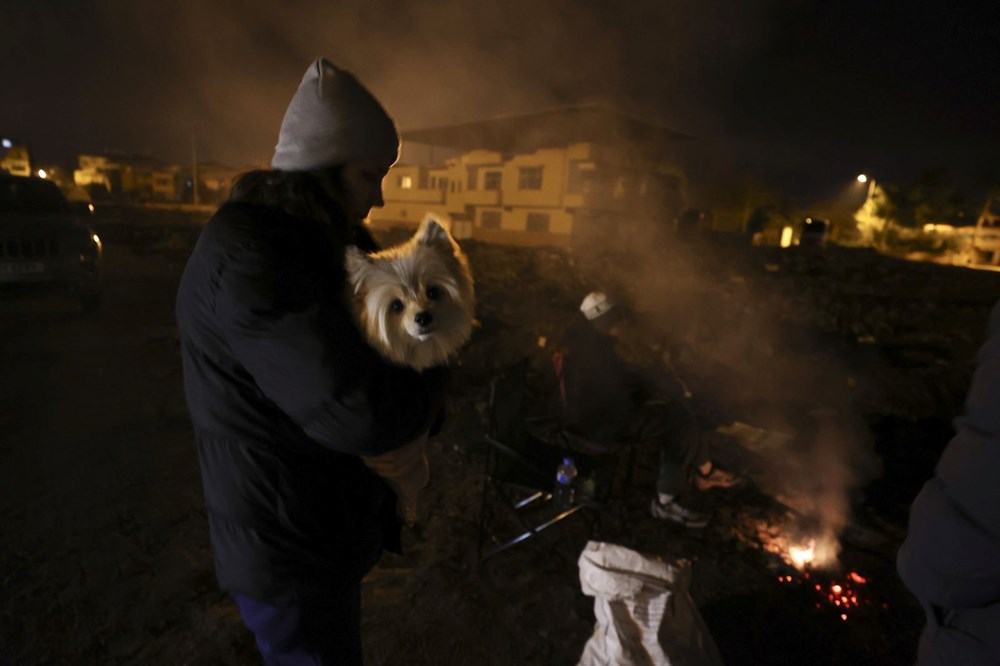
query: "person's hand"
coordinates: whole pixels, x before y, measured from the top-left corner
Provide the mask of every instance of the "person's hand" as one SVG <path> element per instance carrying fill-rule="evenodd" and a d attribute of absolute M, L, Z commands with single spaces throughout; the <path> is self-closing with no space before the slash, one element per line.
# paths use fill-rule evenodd
<path fill-rule="evenodd" d="M 732 474 L 715 466 L 710 460 L 701 465 L 696 469 L 695 482 L 697 488 L 701 491 L 705 491 L 714 488 L 729 488 L 740 483 L 740 478 Z"/>
<path fill-rule="evenodd" d="M 420 491 L 426 486 L 429 480 L 429 464 L 426 452 L 427 433 L 415 440 L 397 449 L 381 455 L 361 458 L 365 464 L 390 485 L 397 497 L 397 516 L 409 527 L 415 526 L 417 518 L 417 502 Z"/>

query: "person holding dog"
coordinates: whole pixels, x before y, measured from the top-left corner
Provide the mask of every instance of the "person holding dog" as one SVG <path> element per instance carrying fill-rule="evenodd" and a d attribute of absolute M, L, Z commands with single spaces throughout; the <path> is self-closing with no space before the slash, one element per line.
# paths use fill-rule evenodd
<path fill-rule="evenodd" d="M 372 208 L 382 205 L 381 181 L 399 155 L 400 139 L 394 122 L 376 98 L 351 74 L 320 58 L 308 68 L 284 115 L 271 169 L 246 173 L 235 183 L 230 196 L 206 225 L 182 275 L 176 304 L 186 396 L 196 436 L 217 580 L 235 601 L 267 664 L 361 664 L 360 606 L 361 581 L 385 550 L 401 548 L 396 496 L 412 496 L 427 480 L 426 437 L 440 421 L 447 375 L 443 367 L 418 371 L 390 364 L 368 345 L 355 325 L 346 296 L 345 251 L 352 244 L 367 252 L 379 249 L 362 224 Z"/>
<path fill-rule="evenodd" d="M 651 502 L 651 513 L 656 518 L 691 527 L 704 527 L 708 522 L 708 516 L 682 505 L 678 500 L 692 472 L 698 489 L 731 486 L 737 481 L 732 475 L 714 465 L 702 443 L 696 418 L 686 404 L 683 389 L 668 376 L 628 364 L 616 350 L 616 344 L 628 320 L 623 308 L 601 291 L 588 293 L 580 305 L 578 314 L 565 334 L 561 381 L 565 414 L 570 430 L 590 440 L 614 447 L 629 442 L 652 442 L 658 445 L 660 456 L 656 493 Z"/>

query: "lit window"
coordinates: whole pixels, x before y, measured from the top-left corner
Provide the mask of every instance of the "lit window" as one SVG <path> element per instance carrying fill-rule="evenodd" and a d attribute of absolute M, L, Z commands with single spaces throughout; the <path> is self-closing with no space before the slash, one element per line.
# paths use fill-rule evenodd
<path fill-rule="evenodd" d="M 405 175 L 399 177 L 399 187 L 402 189 L 411 189 L 413 186 L 413 181 L 411 176 Z"/>
<path fill-rule="evenodd" d="M 788 248 L 792 245 L 793 237 L 793 229 L 789 226 L 785 226 L 782 230 L 780 241 L 780 247 L 784 248 Z"/>
<path fill-rule="evenodd" d="M 483 210 L 480 214 L 480 227 L 487 229 L 499 229 L 501 225 L 501 211 L 497 210 Z"/>
<path fill-rule="evenodd" d="M 529 213 L 527 216 L 527 231 L 532 232 L 548 232 L 550 224 L 550 215 L 546 213 Z"/>
<path fill-rule="evenodd" d="M 540 190 L 542 186 L 543 167 L 539 166 L 535 167 L 523 167 L 519 169 L 519 190 Z"/>
<path fill-rule="evenodd" d="M 497 191 L 501 190 L 502 182 L 502 173 L 499 171 L 489 171 L 484 174 L 484 190 L 490 190 Z"/>

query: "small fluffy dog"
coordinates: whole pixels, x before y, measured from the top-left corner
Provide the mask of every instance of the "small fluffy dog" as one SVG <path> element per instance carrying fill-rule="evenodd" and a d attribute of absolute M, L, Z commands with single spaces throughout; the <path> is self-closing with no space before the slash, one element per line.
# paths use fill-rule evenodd
<path fill-rule="evenodd" d="M 473 329 L 475 304 L 474 285 L 466 257 L 443 224 L 433 215 L 427 214 L 413 237 L 405 243 L 369 255 L 352 246 L 348 248 L 346 256 L 347 275 L 353 292 L 353 308 L 358 324 L 372 346 L 390 361 L 411 367 L 419 371 L 447 362 L 470 337 Z"/>

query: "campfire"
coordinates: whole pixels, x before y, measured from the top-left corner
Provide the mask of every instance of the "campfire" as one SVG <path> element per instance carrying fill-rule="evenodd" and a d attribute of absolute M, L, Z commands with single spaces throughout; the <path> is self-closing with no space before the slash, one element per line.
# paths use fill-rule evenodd
<path fill-rule="evenodd" d="M 820 611 L 831 610 L 843 621 L 847 621 L 852 612 L 877 606 L 888 608 L 888 604 L 877 602 L 869 588 L 870 578 L 850 569 L 845 573 L 839 559 L 840 545 L 836 535 L 829 531 L 819 531 L 813 521 L 792 521 L 781 526 L 765 521 L 755 521 L 755 528 L 752 540 L 765 550 L 779 557 L 785 570 L 777 576 L 779 583 L 799 589 L 804 593 L 815 595 L 815 608 Z"/>
<path fill-rule="evenodd" d="M 784 560 L 798 570 L 803 571 L 809 569 L 828 569 L 836 566 L 840 547 L 836 535 L 830 532 L 815 536 L 794 536 L 788 539 L 787 552 L 781 553 Z"/>
<path fill-rule="evenodd" d="M 786 564 L 798 571 L 813 570 L 823 570 L 837 567 L 840 547 L 836 534 L 831 530 L 819 528 L 815 521 L 806 521 L 787 516 L 782 520 L 778 521 L 759 518 L 746 521 L 736 533 L 741 539 L 778 557 Z"/>
<path fill-rule="evenodd" d="M 856 571 L 849 571 L 845 574 L 839 573 L 840 567 L 838 558 L 839 544 L 834 534 L 827 533 L 816 537 L 808 537 L 802 541 L 789 543 L 783 559 L 794 567 L 797 575 L 787 574 L 778 576 L 779 582 L 786 584 L 796 584 L 813 590 L 819 598 L 814 605 L 818 609 L 829 608 L 836 611 L 842 621 L 847 621 L 850 611 L 866 606 L 875 605 L 867 587 L 869 579 Z"/>

